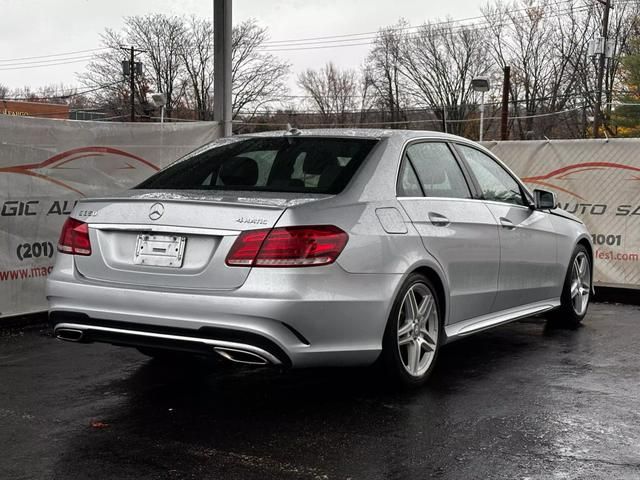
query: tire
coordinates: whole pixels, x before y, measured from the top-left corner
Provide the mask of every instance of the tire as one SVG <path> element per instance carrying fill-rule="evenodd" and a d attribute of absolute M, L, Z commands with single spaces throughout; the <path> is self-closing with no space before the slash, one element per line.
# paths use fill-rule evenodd
<path fill-rule="evenodd" d="M 383 338 L 383 344 L 380 362 L 388 377 L 394 384 L 406 387 L 416 387 L 424 384 L 433 370 L 443 336 L 442 319 L 442 312 L 439 300 L 432 282 L 423 275 L 412 273 L 405 281 L 400 289 L 392 307 Z"/>
<path fill-rule="evenodd" d="M 557 325 L 575 328 L 580 324 L 586 315 L 590 301 L 592 274 L 592 261 L 586 248 L 582 245 L 577 245 L 570 260 L 565 279 L 561 296 L 561 304 L 559 308 L 550 313 L 550 320 Z"/>

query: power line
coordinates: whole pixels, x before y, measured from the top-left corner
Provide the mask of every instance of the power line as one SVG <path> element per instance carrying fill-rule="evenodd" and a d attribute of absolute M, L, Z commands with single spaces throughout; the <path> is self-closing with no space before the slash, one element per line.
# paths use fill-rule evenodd
<path fill-rule="evenodd" d="M 340 37 L 346 37 L 347 35 L 333 37 L 329 36 L 322 40 L 312 40 L 306 41 L 302 39 L 298 40 L 282 41 L 278 45 L 266 41 L 261 48 L 270 52 L 278 51 L 301 50 L 320 48 L 329 48 L 321 45 L 330 43 L 334 46 L 357 46 L 371 44 L 381 34 L 388 32 L 401 32 L 407 30 L 416 30 L 405 34 L 409 37 L 420 35 L 425 27 L 429 28 L 429 34 L 441 32 L 446 34 L 449 30 L 454 32 L 465 29 L 481 30 L 496 27 L 489 19 L 501 15 L 501 12 L 488 15 L 485 15 L 463 19 L 440 22 L 426 23 L 422 25 L 382 29 L 377 32 L 369 32 L 359 34 L 350 34 L 354 36 L 359 35 L 359 38 L 330 39 Z M 564 8 L 562 4 L 570 3 L 574 0 L 566 0 L 546 5 L 560 8 L 562 9 L 549 12 L 546 18 L 553 18 L 573 12 L 589 11 L 592 7 L 588 5 L 568 8 Z M 529 20 L 527 15 L 516 17 L 506 18 L 503 23 L 497 25 L 508 25 Z M 509 11 L 509 13 L 527 11 L 536 6 L 528 7 Z M 476 19 L 485 21 L 473 23 L 462 23 L 462 22 Z M 625 3 L 634 3 L 639 0 L 632 0 Z M 442 25 L 452 25 L 448 28 L 443 28 Z"/>
<path fill-rule="evenodd" d="M 313 50 L 340 47 L 364 46 L 374 44 L 379 35 L 354 39 L 322 41 L 284 45 L 272 45 L 260 47 L 261 51 L 268 52 L 290 51 L 305 50 Z M 489 30 L 498 26 L 505 26 L 519 24 L 529 20 L 529 16 L 522 16 L 513 18 L 506 18 L 503 23 L 493 24 L 490 21 L 480 22 L 473 24 L 460 24 L 451 26 L 447 29 L 443 28 L 433 28 L 435 24 L 425 24 L 415 28 L 419 29 L 417 31 L 405 33 L 405 38 L 414 38 L 419 37 L 425 33 L 432 35 L 440 33 L 456 33 L 466 29 L 476 31 Z M 581 7 L 555 11 L 545 17 L 549 19 L 558 17 L 573 12 L 581 12 L 590 10 L 591 6 L 583 6 Z M 330 42 L 333 43 L 330 45 L 323 45 Z"/>
<path fill-rule="evenodd" d="M 109 48 L 107 47 L 101 47 L 101 48 L 81 50 L 74 51 L 61 53 L 42 55 L 38 56 L 22 57 L 6 59 L 0 59 L 0 63 L 10 62 L 24 60 L 39 59 L 43 58 L 58 57 L 77 54 L 82 53 L 94 52 L 104 50 Z"/>
<path fill-rule="evenodd" d="M 1 64 L 0 68 L 15 66 L 27 66 L 34 65 L 43 64 L 55 62 L 90 59 L 94 57 L 91 55 L 85 55 L 81 56 L 69 57 L 64 58 L 33 61 L 24 62 L 20 62 Z"/>
<path fill-rule="evenodd" d="M 409 26 L 402 27 L 388 27 L 381 30 L 356 33 L 324 36 L 295 39 L 281 40 L 275 40 L 264 42 L 265 45 L 269 45 L 280 46 L 276 44 L 285 44 L 310 41 L 332 39 L 370 35 L 376 35 L 382 31 L 389 32 L 401 31 L 420 28 L 422 26 Z M 452 19 L 437 22 L 430 24 L 436 26 L 469 21 L 486 19 L 488 17 L 484 15 L 473 16 L 460 19 Z M 511 12 L 517 12 L 530 10 L 531 8 L 535 8 L 535 5 L 531 5 L 519 9 L 511 10 Z M 555 6 L 559 6 L 562 4 L 572 3 L 576 0 L 562 0 L 551 5 Z M 495 14 L 489 16 L 497 16 Z M 361 40 L 357 38 L 353 40 Z"/>
<path fill-rule="evenodd" d="M 263 43 L 263 49 L 274 51 L 284 51 L 287 46 L 295 47 L 308 44 L 313 45 L 324 43 L 347 43 L 343 46 L 356 46 L 365 40 L 375 39 L 378 33 L 420 29 L 423 25 L 418 26 L 390 27 L 375 31 L 314 37 L 268 41 Z M 10 66 L 14 62 L 23 60 L 48 59 L 53 62 L 70 60 L 73 58 L 53 58 L 85 53 L 109 50 L 109 47 L 96 48 L 33 56 L 0 59 L 0 68 Z M 437 26 L 453 24 L 459 24 L 470 21 L 487 19 L 487 15 L 478 15 L 478 16 L 446 20 L 432 23 L 428 26 Z M 576 0 L 562 0 L 544 5 L 533 5 L 514 10 L 510 12 L 520 12 L 529 10 L 536 7 L 553 6 L 559 6 L 572 3 Z M 481 25 L 488 22 L 482 22 L 478 24 L 456 25 L 455 29 L 467 26 Z M 635 3 L 639 0 L 619 0 L 618 3 Z M 39 62 L 23 62 L 26 64 L 41 63 Z M 569 9 L 559 13 L 565 13 L 572 10 Z M 498 14 L 488 15 L 492 18 Z M 43 60 L 43 64 L 49 60 Z M 588 7 L 577 7 L 583 9 Z"/>
<path fill-rule="evenodd" d="M 526 15 L 507 18 L 501 23 L 495 24 L 491 22 L 491 18 L 501 15 L 501 12 L 489 15 L 485 15 L 456 20 L 450 20 L 442 22 L 427 23 L 423 25 L 381 29 L 377 32 L 368 32 L 303 39 L 281 40 L 277 44 L 273 42 L 265 42 L 259 49 L 269 52 L 322 49 L 334 47 L 342 47 L 363 46 L 373 44 L 380 34 L 388 32 L 401 32 L 407 30 L 416 30 L 405 33 L 408 38 L 419 36 L 425 27 L 429 28 L 428 34 L 440 33 L 448 33 L 448 29 L 440 28 L 432 28 L 437 26 L 454 24 L 449 31 L 455 32 L 467 29 L 472 29 L 478 31 L 491 29 L 497 26 L 505 26 L 523 23 L 531 19 Z M 590 4 L 552 11 L 545 17 L 550 19 L 571 13 L 587 12 L 593 8 Z M 542 7 L 560 7 L 564 4 L 573 2 L 573 0 L 563 0 L 565 1 L 544 5 L 538 5 Z M 638 4 L 640 0 L 619 0 L 617 4 Z M 532 5 L 528 7 L 509 11 L 509 13 L 528 11 L 537 6 Z M 485 21 L 473 23 L 461 23 L 461 22 L 478 19 Z M 344 37 L 359 37 L 357 38 L 342 38 Z M 333 44 L 327 46 L 323 44 Z"/>
<path fill-rule="evenodd" d="M 90 60 L 90 58 L 88 59 L 80 60 L 76 60 L 60 62 L 55 63 L 43 64 L 24 66 L 15 67 L 1 68 L 0 66 L 0 71 L 19 70 L 24 69 L 28 69 L 45 67 L 63 65 L 78 63 L 86 62 Z"/>

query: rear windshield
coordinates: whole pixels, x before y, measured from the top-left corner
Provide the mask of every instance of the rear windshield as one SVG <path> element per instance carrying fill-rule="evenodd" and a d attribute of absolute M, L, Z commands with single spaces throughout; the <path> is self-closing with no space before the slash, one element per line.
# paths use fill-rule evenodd
<path fill-rule="evenodd" d="M 378 140 L 372 139 L 295 137 L 267 137 L 247 139 L 207 150 L 172 165 L 154 175 L 135 188 L 142 189 L 230 190 L 317 193 L 335 194 L 342 191 Z"/>

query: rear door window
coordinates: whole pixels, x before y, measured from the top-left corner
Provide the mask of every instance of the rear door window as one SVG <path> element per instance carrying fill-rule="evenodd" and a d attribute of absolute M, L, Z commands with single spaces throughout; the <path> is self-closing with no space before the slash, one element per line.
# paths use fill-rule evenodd
<path fill-rule="evenodd" d="M 143 189 L 231 190 L 325 193 L 335 194 L 343 190 L 378 140 L 370 139 L 312 137 L 265 137 L 247 139 L 202 151 L 175 163 L 145 181 L 136 188 Z"/>
<path fill-rule="evenodd" d="M 453 198 L 470 198 L 470 191 L 461 169 L 455 157 L 447 144 L 440 142 L 421 142 L 412 144 L 406 148 L 400 173 L 399 192 L 400 196 L 419 196 Z"/>

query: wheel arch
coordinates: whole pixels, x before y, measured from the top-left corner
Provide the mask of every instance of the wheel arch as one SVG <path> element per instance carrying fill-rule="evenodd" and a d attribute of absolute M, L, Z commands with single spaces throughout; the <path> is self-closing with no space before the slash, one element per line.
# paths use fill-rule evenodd
<path fill-rule="evenodd" d="M 449 303 L 447 298 L 448 292 L 445 288 L 445 284 L 440 275 L 434 268 L 426 265 L 421 265 L 409 272 L 409 274 L 416 273 L 423 275 L 431 281 L 436 290 L 436 294 L 438 297 L 438 302 L 444 313 L 442 320 L 442 327 L 446 326 L 446 321 L 448 317 Z"/>

